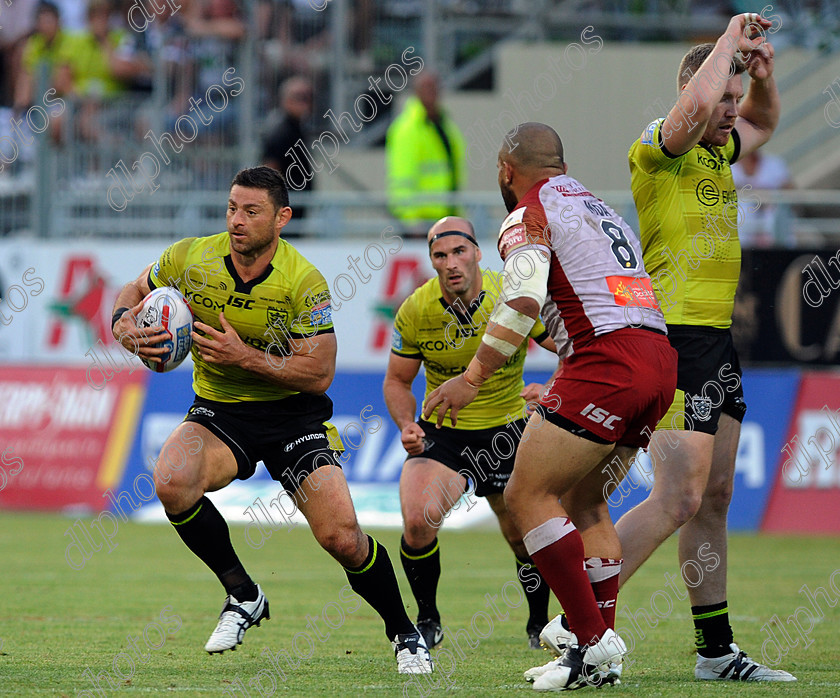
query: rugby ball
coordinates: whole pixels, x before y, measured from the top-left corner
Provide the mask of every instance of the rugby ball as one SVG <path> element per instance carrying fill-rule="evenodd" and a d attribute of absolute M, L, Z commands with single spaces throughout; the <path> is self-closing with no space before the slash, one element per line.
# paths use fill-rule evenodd
<path fill-rule="evenodd" d="M 162 361 L 158 364 L 141 358 L 144 364 L 153 371 L 161 373 L 172 370 L 181 364 L 190 352 L 192 344 L 193 314 L 187 300 L 175 287 L 161 287 L 152 291 L 144 298 L 142 308 L 137 317 L 137 327 L 147 327 L 161 325 L 170 333 L 171 339 L 153 346 L 169 348 L 169 352 L 161 356 Z"/>

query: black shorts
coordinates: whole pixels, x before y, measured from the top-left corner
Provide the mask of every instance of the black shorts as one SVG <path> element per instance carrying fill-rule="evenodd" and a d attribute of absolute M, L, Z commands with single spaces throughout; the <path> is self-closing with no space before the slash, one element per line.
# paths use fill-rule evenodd
<path fill-rule="evenodd" d="M 712 434 L 716 433 L 720 414 L 725 413 L 739 422 L 743 421 L 747 407 L 744 400 L 741 369 L 730 331 L 726 329 L 698 326 L 668 325 L 668 336 L 670 343 L 678 353 L 678 365 L 677 388 L 672 405 L 660 422 L 657 428 L 683 430 Z"/>
<path fill-rule="evenodd" d="M 343 449 L 337 430 L 327 421 L 332 415 L 332 401 L 326 396 L 300 393 L 281 400 L 228 402 L 211 401 L 197 396 L 184 421 L 194 422 L 207 428 L 228 446 L 236 459 L 238 467 L 237 479 L 247 479 L 253 475 L 258 461 L 262 460 L 271 477 L 282 484 L 287 491 L 295 492 L 307 476 L 322 465 L 335 465 L 340 467 L 339 454 Z"/>
<path fill-rule="evenodd" d="M 513 470 L 516 450 L 527 421 L 522 419 L 497 427 L 478 430 L 468 430 L 445 427 L 437 429 L 433 423 L 418 420 L 418 424 L 424 431 L 426 448 L 421 456 L 407 456 L 406 461 L 416 458 L 428 458 L 439 462 L 464 476 L 468 481 L 465 492 L 472 487 L 475 495 L 481 497 L 502 493 Z"/>

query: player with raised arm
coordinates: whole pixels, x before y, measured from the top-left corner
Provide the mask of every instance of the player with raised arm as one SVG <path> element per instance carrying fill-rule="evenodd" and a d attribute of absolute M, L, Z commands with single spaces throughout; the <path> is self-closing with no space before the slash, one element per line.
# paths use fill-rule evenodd
<path fill-rule="evenodd" d="M 464 373 L 447 381 L 428 396 L 422 415 L 427 419 L 437 410 L 438 426 L 448 411 L 454 424 L 462 408 L 476 398 L 482 385 L 507 361 L 541 314 L 565 360 L 562 370 L 541 399 L 541 411 L 531 416 L 517 451 L 514 469 L 503 496 L 511 517 L 523 536 L 525 547 L 567 613 L 573 634 L 562 657 L 534 680 L 535 690 L 565 690 L 614 681 L 627 647 L 613 629 L 622 551 L 608 512 L 609 477 L 604 466 L 617 458 L 624 473 L 637 449 L 648 444 L 648 435 L 670 404 L 676 383 L 676 353 L 667 341 L 664 320 L 643 264 L 639 241 L 623 219 L 568 174 L 558 133 L 544 124 L 526 122 L 507 134 L 498 159 L 500 191 L 510 213 L 501 226 L 498 247 L 505 264 L 502 301 L 495 307 L 480 345 Z"/>
<path fill-rule="evenodd" d="M 218 623 L 204 649 L 218 654 L 241 644 L 245 631 L 270 616 L 267 597 L 245 570 L 233 548 L 225 520 L 205 494 L 223 488 L 236 479 L 249 479 L 261 459 L 270 475 L 290 492 L 320 545 L 344 567 L 351 587 L 381 615 L 395 652 L 399 673 L 429 673 L 433 666 L 423 639 L 406 614 L 387 550 L 360 529 L 338 457 L 342 446 L 335 428 L 329 422 L 333 405 L 326 392 L 335 374 L 336 347 L 329 290 L 322 274 L 279 235 L 292 216 L 285 184 L 280 173 L 266 166 L 240 171 L 232 181 L 227 208 L 227 232 L 204 238 L 186 238 L 168 247 L 158 261 L 120 291 L 117 300 L 112 334 L 128 349 L 155 363 L 163 350 L 152 345 L 166 337 L 161 327 L 137 328 L 136 316 L 151 288 L 173 284 L 191 300 L 196 319 L 193 346 L 195 400 L 184 420 L 165 441 L 164 453 L 186 428 L 199 435 L 204 447 L 191 451 L 180 469 L 155 470 L 156 490 L 167 516 L 187 547 L 216 574 L 228 595 Z"/>
<path fill-rule="evenodd" d="M 462 372 L 475 352 L 501 289 L 501 274 L 480 269 L 481 254 L 471 222 L 461 217 L 443 217 L 428 230 L 429 254 L 437 275 L 418 288 L 399 308 L 395 321 L 391 354 L 383 387 L 386 404 L 400 431 L 407 456 L 400 478 L 400 497 L 404 526 L 401 548 L 401 560 L 418 606 L 417 626 L 430 649 L 444 638 L 436 597 L 441 570 L 438 530 L 455 503 L 465 491 L 487 499 L 516 558 L 517 574 L 528 602 L 529 616 L 526 629 L 532 649 L 539 649 L 539 634 L 546 623 L 550 591 L 533 564 L 505 508 L 502 493 L 512 470 L 516 447 L 525 424 L 526 398 L 537 402 L 544 387 L 538 383 L 525 386 L 522 377 L 528 340 L 527 336 L 502 369 L 484 384 L 476 400 L 462 412 L 456 428 L 446 420 L 441 430 L 422 420 L 415 421 L 416 403 L 411 387 L 422 365 L 426 371 L 426 395 L 452 375 Z M 554 353 L 555 344 L 538 319 L 528 335 Z"/>
<path fill-rule="evenodd" d="M 679 98 L 665 118 L 653 122 L 630 148 L 631 184 L 639 215 L 644 258 L 664 309 L 671 344 L 680 355 L 675 400 L 653 436 L 651 451 L 656 477 L 649 499 L 623 516 L 616 525 L 627 559 L 621 580 L 627 580 L 660 544 L 679 527 L 679 563 L 696 558 L 700 546 L 708 545 L 721 562 L 696 585 L 686 584 L 694 620 L 697 655 L 695 678 L 752 681 L 795 681 L 789 672 L 770 669 L 750 659 L 734 642 L 726 598 L 727 511 L 731 499 L 740 427 L 745 411 L 740 367 L 729 329 L 740 268 L 740 247 L 737 234 L 737 195 L 729 165 L 768 142 L 778 122 L 781 104 L 773 76 L 774 50 L 761 34 L 772 23 L 754 12 L 735 15 L 717 42 L 693 47 L 682 60 L 678 76 Z M 745 70 L 751 80 L 745 98 L 742 74 Z"/>
<path fill-rule="evenodd" d="M 772 23 L 754 12 L 734 16 L 717 42 L 695 46 L 682 58 L 677 81 L 679 96 L 669 114 L 651 123 L 629 150 L 631 185 L 639 215 L 643 256 L 665 314 L 671 344 L 679 354 L 678 381 L 674 401 L 652 437 L 650 452 L 656 475 L 650 497 L 622 517 L 615 525 L 626 556 L 619 583 L 623 584 L 667 537 L 680 528 L 678 557 L 682 568 L 704 547 L 720 561 L 695 584 L 686 584 L 692 607 L 697 655 L 695 678 L 746 681 L 794 681 L 792 674 L 756 663 L 735 644 L 729 620 L 726 588 L 727 514 L 731 498 L 740 426 L 746 411 L 739 363 L 729 330 L 740 267 L 737 195 L 729 166 L 769 140 L 779 119 L 779 99 L 773 76 L 773 47 L 759 34 Z M 561 650 L 568 634 L 559 616 L 540 635 L 556 651 Z M 744 71 L 751 77 L 745 99 L 742 81 Z"/>

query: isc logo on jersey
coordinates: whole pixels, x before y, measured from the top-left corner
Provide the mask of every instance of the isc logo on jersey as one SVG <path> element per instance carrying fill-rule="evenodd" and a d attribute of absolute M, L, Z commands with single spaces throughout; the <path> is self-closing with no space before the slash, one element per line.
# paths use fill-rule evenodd
<path fill-rule="evenodd" d="M 612 415 L 607 411 L 600 407 L 596 407 L 593 403 L 590 403 L 579 413 L 596 423 L 601 424 L 606 428 L 611 430 L 614 429 L 613 423 L 621 420 L 621 417 L 616 415 Z"/>

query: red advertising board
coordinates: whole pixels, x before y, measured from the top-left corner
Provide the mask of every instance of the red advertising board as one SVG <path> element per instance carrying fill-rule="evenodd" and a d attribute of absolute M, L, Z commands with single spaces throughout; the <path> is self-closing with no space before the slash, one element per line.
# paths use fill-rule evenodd
<path fill-rule="evenodd" d="M 145 393 L 145 371 L 117 373 L 96 390 L 86 382 L 87 369 L 50 366 L 0 367 L 0 507 L 14 509 L 85 509 L 99 511 L 105 508 L 104 492 L 119 483 L 134 436 Z"/>
<path fill-rule="evenodd" d="M 762 530 L 773 532 L 840 533 L 840 447 L 840 374 L 808 372 L 803 375 L 797 400 L 786 441 L 782 448 L 780 463 L 762 525 Z"/>

